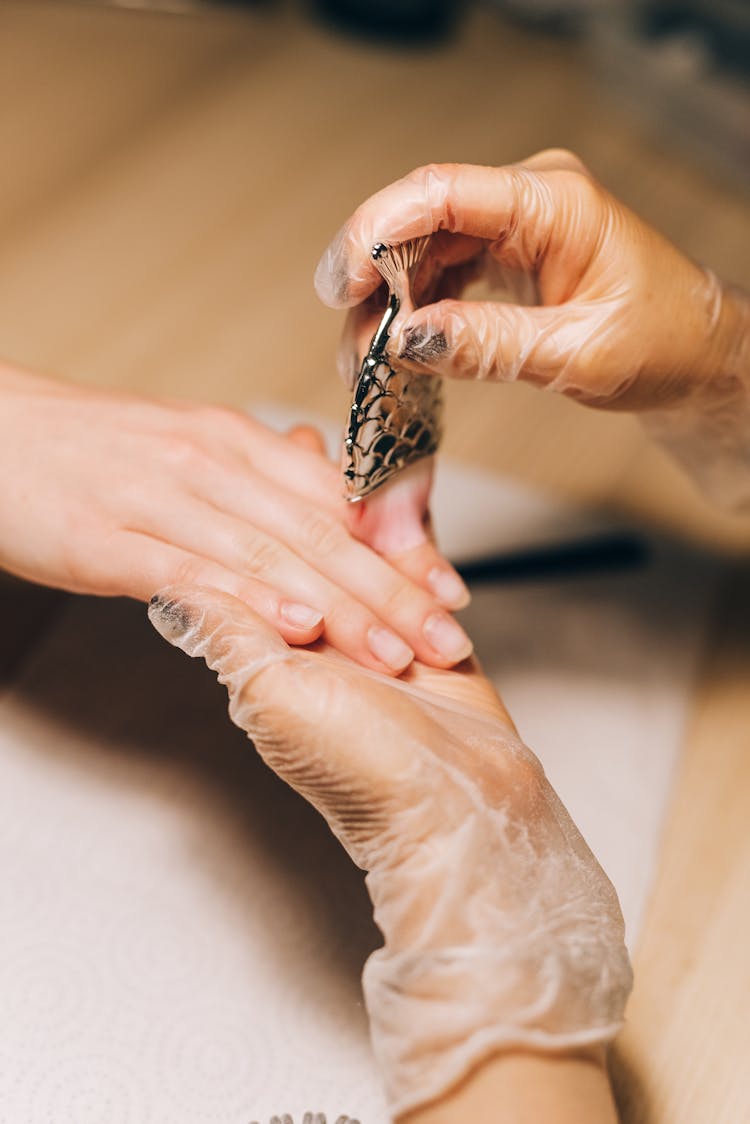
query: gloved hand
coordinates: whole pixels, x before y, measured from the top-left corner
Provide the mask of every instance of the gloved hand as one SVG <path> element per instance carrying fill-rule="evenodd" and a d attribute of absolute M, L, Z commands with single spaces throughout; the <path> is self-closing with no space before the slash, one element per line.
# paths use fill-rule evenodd
<path fill-rule="evenodd" d="M 455 608 L 466 602 L 466 591 L 457 575 L 424 537 L 418 516 L 392 528 L 388 545 L 392 566 L 349 534 L 339 469 L 310 448 L 309 433 L 286 439 L 243 414 L 220 408 L 149 400 L 87 389 L 0 367 L 0 566 L 28 579 L 72 591 L 148 599 L 156 589 L 176 580 L 212 584 L 242 599 L 292 643 L 308 643 L 322 633 L 336 648 L 376 671 L 401 672 L 416 652 L 422 660 L 447 666 L 467 656 L 472 646 L 456 621 L 441 606 Z"/>
<path fill-rule="evenodd" d="M 363 982 L 375 1049 L 395 1117 L 433 1099 L 458 1082 L 475 1064 L 499 1050 L 566 1051 L 606 1044 L 618 1031 L 632 979 L 623 939 L 623 924 L 615 892 L 547 781 L 539 762 L 521 741 L 498 697 L 473 664 L 450 673 L 413 665 L 406 680 L 390 680 L 357 667 L 325 648 L 291 650 L 273 630 L 234 598 L 212 590 L 181 587 L 166 590 L 149 608 L 151 621 L 164 637 L 191 655 L 203 657 L 228 688 L 232 721 L 247 731 L 266 762 L 319 810 L 356 863 L 364 870 L 384 944 L 366 963 Z"/>
<path fill-rule="evenodd" d="M 746 372 L 745 393 L 750 386 L 747 307 L 709 272 L 697 266 L 605 190 L 573 154 L 552 149 L 505 168 L 441 165 L 420 168 L 371 197 L 357 209 L 322 257 L 315 276 L 319 297 L 332 307 L 360 306 L 380 287 L 381 279 L 369 256 L 376 241 L 393 242 L 435 233 L 414 288 L 420 307 L 394 330 L 392 354 L 418 370 L 471 379 L 524 380 L 556 390 L 592 406 L 633 410 L 653 410 L 727 391 L 727 380 Z M 483 276 L 524 297 L 523 304 L 458 300 L 467 283 Z M 351 344 L 361 318 L 370 312 L 367 303 L 355 311 L 345 332 L 340 365 L 348 378 L 353 361 Z"/>

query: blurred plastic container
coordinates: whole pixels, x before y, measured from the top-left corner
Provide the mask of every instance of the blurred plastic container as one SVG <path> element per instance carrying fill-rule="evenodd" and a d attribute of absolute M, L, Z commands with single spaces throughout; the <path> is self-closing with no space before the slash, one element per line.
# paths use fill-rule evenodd
<path fill-rule="evenodd" d="M 603 83 L 662 131 L 678 140 L 717 170 L 750 185 L 750 3 L 731 0 L 696 0 L 692 3 L 664 3 L 597 5 L 588 22 L 586 38 L 592 63 Z"/>

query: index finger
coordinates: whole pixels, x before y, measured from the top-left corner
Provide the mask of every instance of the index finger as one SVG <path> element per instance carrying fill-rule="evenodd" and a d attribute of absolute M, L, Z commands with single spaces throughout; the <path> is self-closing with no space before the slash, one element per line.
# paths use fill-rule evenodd
<path fill-rule="evenodd" d="M 359 303 L 379 286 L 382 279 L 371 258 L 372 246 L 378 242 L 394 243 L 442 231 L 484 240 L 496 241 L 515 228 L 521 216 L 528 226 L 532 241 L 541 247 L 553 220 L 550 193 L 542 172 L 519 165 L 496 167 L 459 164 L 431 164 L 417 169 L 373 195 L 357 209 L 323 254 L 315 273 L 315 286 L 320 299 L 330 307 L 348 307 Z"/>

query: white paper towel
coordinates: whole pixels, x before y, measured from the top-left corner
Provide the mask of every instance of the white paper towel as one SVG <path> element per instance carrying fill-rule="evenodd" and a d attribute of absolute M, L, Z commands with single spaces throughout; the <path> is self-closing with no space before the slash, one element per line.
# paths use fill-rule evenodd
<path fill-rule="evenodd" d="M 365 1124 L 386 1124 L 387 1116 L 370 1054 L 358 981 L 363 959 L 379 943 L 362 880 L 315 813 L 270 774 L 227 720 L 224 695 L 207 670 L 166 646 L 150 629 L 141 605 L 73 598 L 0 706 L 0 1120 L 5 1124 L 248 1124 L 284 1110 L 299 1120 L 307 1109 L 356 1116 Z M 500 686 L 510 710 L 620 892 L 631 941 L 638 926 L 649 887 L 715 567 L 705 560 L 656 542 L 652 562 L 641 572 L 479 589 L 465 619 L 489 672 Z M 471 469 L 448 467 L 441 472 L 436 503 L 440 538 L 455 558 L 577 536 L 602 522 Z"/>

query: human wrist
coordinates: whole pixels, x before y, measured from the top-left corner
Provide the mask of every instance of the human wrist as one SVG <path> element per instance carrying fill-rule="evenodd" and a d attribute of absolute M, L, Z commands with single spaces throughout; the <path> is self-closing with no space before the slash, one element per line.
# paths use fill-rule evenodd
<path fill-rule="evenodd" d="M 517 1051 L 492 1055 L 481 1062 L 459 1083 L 435 1100 L 398 1118 L 398 1124 L 449 1124 L 469 1120 L 474 1124 L 610 1124 L 616 1124 L 617 1118 L 604 1049 L 593 1051 L 564 1053 L 552 1056 Z"/>
<path fill-rule="evenodd" d="M 367 881 L 385 943 L 367 962 L 362 980 L 374 1044 L 393 1114 L 408 1112 L 459 1082 L 470 1068 L 491 1053 L 523 1049 L 554 1053 L 595 1047 L 611 1040 L 620 1028 L 631 977 L 615 893 L 573 827 L 559 836 L 557 815 L 567 818 L 532 754 L 518 740 L 504 751 L 511 764 L 503 764 L 498 779 L 508 791 L 507 807 L 479 807 L 470 800 L 434 800 L 439 825 L 430 825 L 429 812 L 410 813 L 412 838 L 420 841 L 402 854 L 400 865 L 371 869 Z M 580 885 L 581 863 L 590 869 L 588 883 Z M 433 778 L 433 792 L 441 792 L 438 776 Z"/>
<path fill-rule="evenodd" d="M 470 1070 L 489 1056 L 528 1050 L 550 1058 L 573 1053 L 594 1058 L 620 1031 L 629 978 L 625 954 L 613 957 L 609 952 L 599 953 L 582 966 L 568 942 L 548 935 L 543 940 L 511 943 L 502 948 L 467 946 L 429 952 L 390 954 L 385 950 L 370 957 L 362 982 L 374 1046 L 382 1070 L 392 1111 L 396 1117 L 445 1094 L 461 1081 Z"/>

